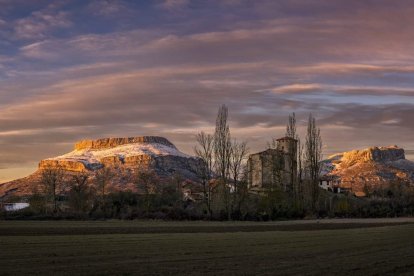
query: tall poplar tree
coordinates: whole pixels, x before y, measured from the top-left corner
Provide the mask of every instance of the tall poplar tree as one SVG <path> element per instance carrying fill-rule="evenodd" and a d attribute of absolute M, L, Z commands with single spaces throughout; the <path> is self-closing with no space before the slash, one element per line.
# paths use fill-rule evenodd
<path fill-rule="evenodd" d="M 308 121 L 307 132 L 304 153 L 306 170 L 309 183 L 309 197 L 312 211 L 317 211 L 317 204 L 319 197 L 319 180 L 321 167 L 320 163 L 322 159 L 322 140 L 321 136 L 320 131 L 316 124 L 316 119 L 310 113 Z"/>
<path fill-rule="evenodd" d="M 230 174 L 230 169 L 231 153 L 232 149 L 230 132 L 229 127 L 227 120 L 228 116 L 228 109 L 226 105 L 222 105 L 219 109 L 216 121 L 216 126 L 214 136 L 214 162 L 216 171 L 224 191 L 224 201 L 229 220 L 231 211 L 230 208 L 230 188 L 227 182 L 229 178 Z"/>

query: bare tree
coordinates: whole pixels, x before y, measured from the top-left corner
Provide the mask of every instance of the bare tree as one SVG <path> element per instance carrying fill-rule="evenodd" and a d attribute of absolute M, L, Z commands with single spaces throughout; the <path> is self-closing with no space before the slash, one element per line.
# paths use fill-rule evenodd
<path fill-rule="evenodd" d="M 228 215 L 228 219 L 230 219 L 230 190 L 227 181 L 230 175 L 230 169 L 231 147 L 231 140 L 229 126 L 227 122 L 228 114 L 228 108 L 223 104 L 219 109 L 216 121 L 216 127 L 214 137 L 214 164 L 220 181 L 223 186 L 224 194 L 224 201 L 226 210 Z"/>
<path fill-rule="evenodd" d="M 158 190 L 157 191 L 159 179 L 154 171 L 144 167 L 145 166 L 139 166 L 136 171 L 136 176 L 135 174 L 134 182 L 138 190 L 142 190 L 144 194 L 144 199 L 145 209 L 148 214 L 151 208 L 151 202 L 152 204 L 151 197 L 156 194 L 157 194 Z"/>
<path fill-rule="evenodd" d="M 303 199 L 304 194 L 303 183 L 303 153 L 304 147 L 302 144 L 300 139 L 298 137 L 298 141 L 297 160 L 297 184 L 296 191 L 298 203 L 300 203 L 303 207 L 303 203 L 304 197 Z"/>
<path fill-rule="evenodd" d="M 289 117 L 288 123 L 286 129 L 286 136 L 291 138 L 296 139 L 297 138 L 296 123 L 296 117 L 294 111 L 291 116 L 290 114 Z"/>
<path fill-rule="evenodd" d="M 223 104 L 219 109 L 216 121 L 216 127 L 214 137 L 214 155 L 215 167 L 219 176 L 225 183 L 229 175 L 229 167 L 231 155 L 231 140 L 229 126 L 227 122 L 228 114 L 228 108 Z"/>
<path fill-rule="evenodd" d="M 201 177 L 203 186 L 203 199 L 205 203 L 210 217 L 211 217 L 212 213 L 211 202 L 212 199 L 210 182 L 213 172 L 213 165 L 214 143 L 214 137 L 211 135 L 203 132 L 199 132 L 196 137 L 197 145 L 194 149 L 195 155 L 202 160 L 202 164 L 199 167 L 200 170 L 199 173 Z"/>
<path fill-rule="evenodd" d="M 184 180 L 185 180 L 180 172 L 176 171 L 173 175 L 171 180 L 175 187 L 176 191 L 176 192 L 179 196 L 179 199 L 182 200 L 184 199 L 183 186 L 183 184 Z"/>
<path fill-rule="evenodd" d="M 115 176 L 111 168 L 105 166 L 95 171 L 94 175 L 95 179 L 95 183 L 98 191 L 100 192 L 102 205 L 104 205 L 105 198 L 106 192 L 106 188 L 107 186 L 113 178 Z"/>
<path fill-rule="evenodd" d="M 239 186 L 240 181 L 240 177 L 242 176 L 244 166 L 244 162 L 248 154 L 247 142 L 238 142 L 235 138 L 231 145 L 230 171 L 232 175 L 233 183 L 233 202 L 237 207 L 239 212 L 240 210 L 241 201 L 240 203 L 241 196 L 240 192 L 242 192 Z"/>
<path fill-rule="evenodd" d="M 237 184 L 240 179 L 239 179 L 242 174 L 243 162 L 246 158 L 248 154 L 247 142 L 239 142 L 235 139 L 234 139 L 231 145 L 230 169 L 234 183 L 234 191 L 237 192 Z"/>
<path fill-rule="evenodd" d="M 298 191 L 297 170 L 297 162 L 294 161 L 297 160 L 297 144 L 296 144 L 299 139 L 296 129 L 296 118 L 295 113 L 292 113 L 292 115 L 289 115 L 288 123 L 286 129 L 286 137 L 288 137 L 297 140 L 293 142 L 292 141 L 292 146 L 289 151 L 289 174 L 291 190 L 289 190 L 289 191 L 293 197 L 294 201 L 297 202 L 298 195 Z"/>
<path fill-rule="evenodd" d="M 90 190 L 88 181 L 89 179 L 89 174 L 85 172 L 80 172 L 72 176 L 71 187 L 71 189 L 69 195 L 69 201 L 73 208 L 78 212 L 82 212 L 86 211 L 87 208 L 87 204 L 90 196 Z"/>
<path fill-rule="evenodd" d="M 312 211 L 316 211 L 316 205 L 319 198 L 319 179 L 321 167 L 320 162 L 322 158 L 322 139 L 320 133 L 320 129 L 317 127 L 315 118 L 310 113 L 308 121 L 307 133 L 304 153 L 306 169 L 307 175 L 309 179 L 310 189 L 310 199 L 311 207 Z"/>
<path fill-rule="evenodd" d="M 41 182 L 45 190 L 47 197 L 52 201 L 53 205 L 53 212 L 56 213 L 58 209 L 57 202 L 57 197 L 58 191 L 60 188 L 63 182 L 64 174 L 63 170 L 60 165 L 53 166 L 49 165 L 41 170 Z"/>

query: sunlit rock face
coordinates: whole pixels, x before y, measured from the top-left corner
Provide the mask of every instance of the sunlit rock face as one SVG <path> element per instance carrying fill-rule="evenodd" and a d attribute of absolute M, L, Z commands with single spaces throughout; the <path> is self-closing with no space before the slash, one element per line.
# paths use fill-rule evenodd
<path fill-rule="evenodd" d="M 66 171 L 79 172 L 87 171 L 88 167 L 82 162 L 81 162 L 74 160 L 59 160 L 48 159 L 44 160 L 41 160 L 39 164 L 39 169 L 51 168 L 55 168 L 59 167 L 64 170 Z"/>
<path fill-rule="evenodd" d="M 355 150 L 334 155 L 323 161 L 322 171 L 322 175 L 330 176 L 339 179 L 342 187 L 352 190 L 352 192 L 360 192 L 382 188 L 385 188 L 392 184 L 407 185 L 414 185 L 414 162 L 405 159 L 404 149 L 394 146 L 386 147 L 373 147 L 362 150 Z"/>
<path fill-rule="evenodd" d="M 343 153 L 342 162 L 344 163 L 343 165 L 351 166 L 357 163 L 373 161 L 374 162 L 390 162 L 400 160 L 405 158 L 404 150 L 395 146 L 388 147 L 374 147 L 362 150 L 355 150 L 348 152 Z"/>
<path fill-rule="evenodd" d="M 131 144 L 159 144 L 167 146 L 176 149 L 176 148 L 170 141 L 165 138 L 156 136 L 142 136 L 140 137 L 116 138 L 106 138 L 95 140 L 81 140 L 75 144 L 75 150 L 94 149 L 94 150 L 101 149 L 107 149 L 117 147 L 122 145 Z"/>
<path fill-rule="evenodd" d="M 6 183 L 0 185 L 0 196 L 8 191 L 12 190 L 17 194 L 21 194 L 30 193 L 29 189 L 30 185 L 25 182 L 39 182 L 41 171 L 47 168 L 60 168 L 68 175 L 80 172 L 85 172 L 92 176 L 96 170 L 104 167 L 108 167 L 112 169 L 116 175 L 112 181 L 113 186 L 117 189 L 124 189 L 131 186 L 131 182 L 133 182 L 134 172 L 140 169 L 146 169 L 153 170 L 160 178 L 165 180 L 178 175 L 185 180 L 197 181 L 198 177 L 197 173 L 202 163 L 201 159 L 180 152 L 172 143 L 165 138 L 154 136 L 143 136 L 139 137 L 117 138 L 107 138 L 95 140 L 84 140 L 77 142 L 73 151 L 63 155 L 43 160 L 39 162 L 39 170 L 27 178 Z"/>

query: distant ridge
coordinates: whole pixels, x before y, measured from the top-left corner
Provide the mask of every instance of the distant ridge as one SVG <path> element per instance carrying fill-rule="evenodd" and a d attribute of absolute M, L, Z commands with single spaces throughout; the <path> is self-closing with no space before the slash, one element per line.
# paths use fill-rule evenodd
<path fill-rule="evenodd" d="M 357 192 L 362 192 L 367 189 L 374 189 L 387 187 L 393 183 L 397 183 L 409 185 L 414 185 L 414 162 L 405 159 L 405 150 L 394 145 L 385 147 L 372 147 L 361 150 L 356 150 L 332 155 L 326 160 L 322 161 L 322 176 L 329 176 L 340 180 L 341 187 Z"/>

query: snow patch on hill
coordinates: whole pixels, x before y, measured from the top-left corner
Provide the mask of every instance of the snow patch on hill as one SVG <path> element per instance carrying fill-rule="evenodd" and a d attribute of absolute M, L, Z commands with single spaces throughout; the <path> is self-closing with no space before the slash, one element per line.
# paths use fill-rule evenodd
<path fill-rule="evenodd" d="M 193 158 L 188 155 L 181 152 L 175 148 L 163 144 L 155 143 L 147 144 L 139 143 L 134 143 L 132 144 L 128 144 L 117 146 L 112 148 L 104 149 L 87 149 L 75 150 L 66 154 L 57 157 L 46 159 L 47 160 L 55 160 L 74 161 L 81 162 L 85 164 L 93 164 L 100 163 L 100 160 L 106 157 L 116 156 L 121 160 L 127 157 L 135 156 L 146 155 L 154 157 L 161 156 L 167 156 L 169 155 L 187 158 Z"/>

